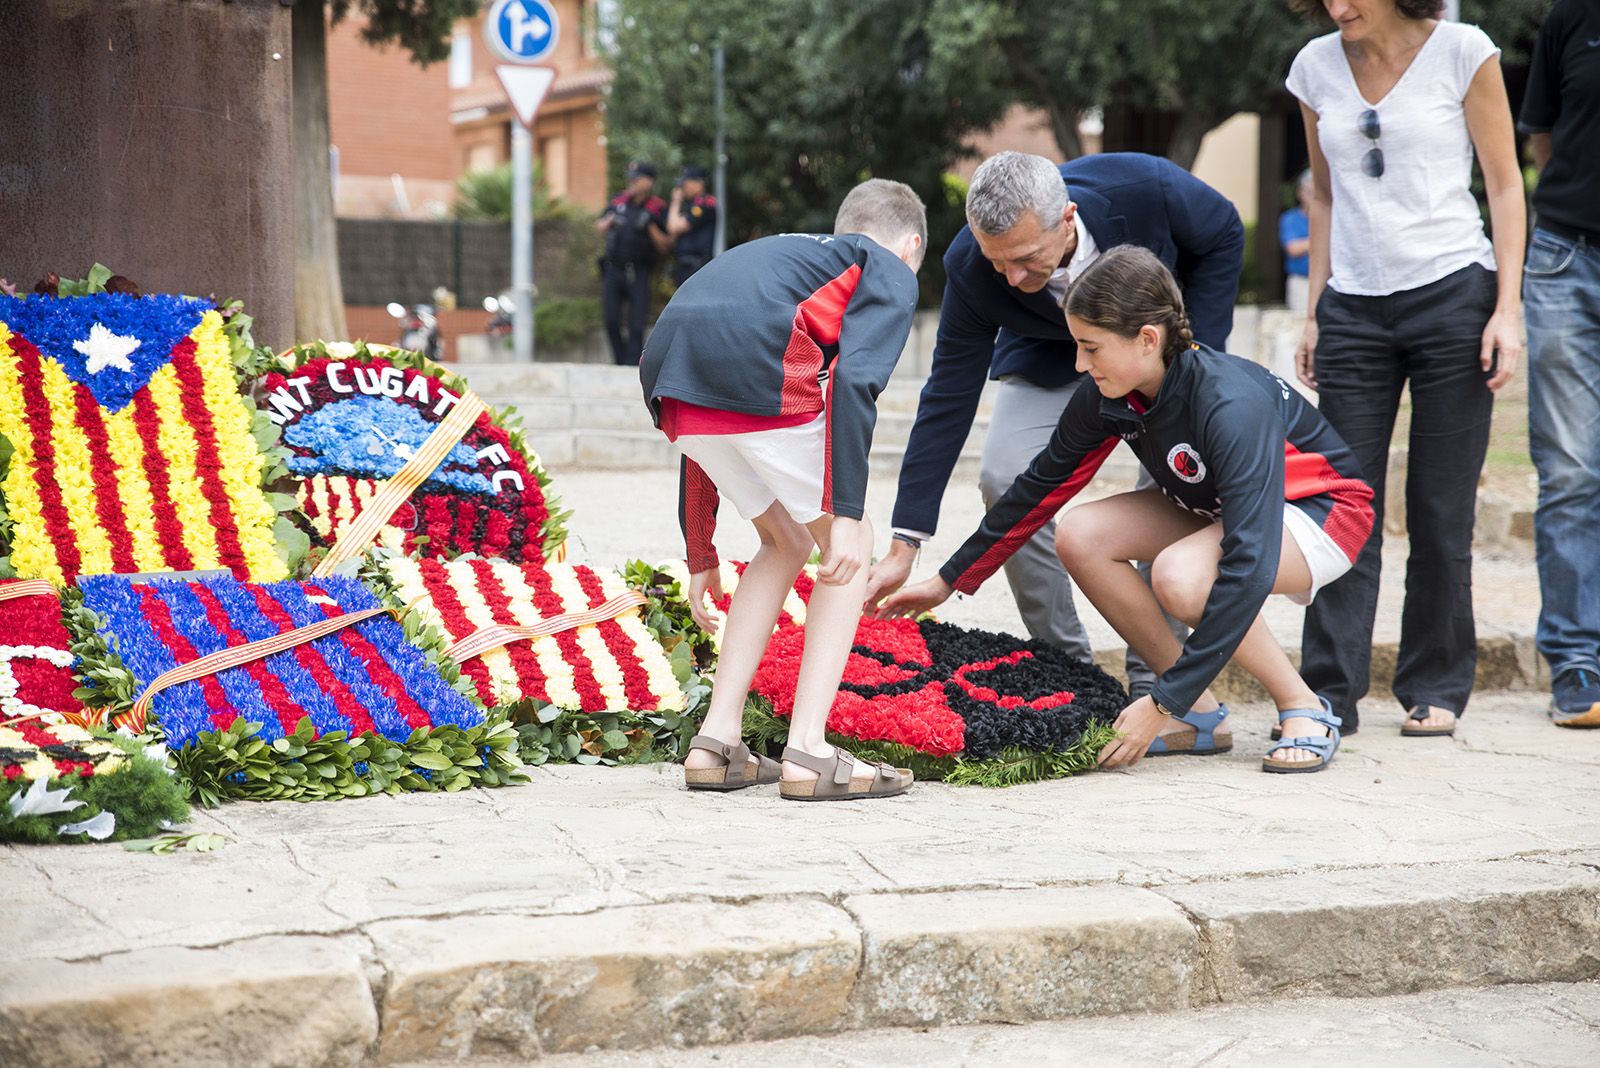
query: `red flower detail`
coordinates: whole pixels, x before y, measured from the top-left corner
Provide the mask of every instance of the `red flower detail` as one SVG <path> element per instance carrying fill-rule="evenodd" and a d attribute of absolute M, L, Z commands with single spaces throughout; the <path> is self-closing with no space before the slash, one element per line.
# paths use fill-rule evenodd
<path fill-rule="evenodd" d="M 43 390 L 42 359 L 40 351 L 24 338 L 13 334 L 9 344 L 17 359 L 19 380 L 22 388 L 28 426 L 33 438 L 34 478 L 44 524 L 64 576 L 70 580 L 78 574 L 81 567 L 81 558 L 55 474 L 55 449 L 52 439 L 53 429 L 49 402 Z"/>
<path fill-rule="evenodd" d="M 173 622 L 169 609 L 153 585 L 145 584 L 132 587 L 139 595 L 142 612 L 157 636 L 180 664 L 198 659 L 200 654 L 178 630 Z M 214 730 L 224 731 L 238 718 L 214 673 L 198 679 L 204 698 Z"/>
<path fill-rule="evenodd" d="M 201 490 L 209 505 L 219 563 L 232 570 L 242 582 L 250 578 L 239 530 L 233 514 L 226 487 L 221 480 L 221 462 L 212 412 L 203 404 L 193 404 L 186 409 L 185 418 L 190 422 L 196 441 L 196 471 L 201 483 Z M 192 337 L 186 337 L 173 348 L 172 361 L 181 388 L 197 398 L 203 395 L 204 383 L 201 370 L 195 356 L 197 345 Z"/>
<path fill-rule="evenodd" d="M 183 539 L 183 530 L 177 518 L 172 496 L 168 464 L 159 442 L 160 418 L 152 393 L 145 388 L 136 393 L 132 402 L 134 409 L 134 424 L 140 437 L 144 455 L 143 464 L 152 495 L 153 521 L 164 562 L 174 570 L 193 570 L 195 562 Z"/>

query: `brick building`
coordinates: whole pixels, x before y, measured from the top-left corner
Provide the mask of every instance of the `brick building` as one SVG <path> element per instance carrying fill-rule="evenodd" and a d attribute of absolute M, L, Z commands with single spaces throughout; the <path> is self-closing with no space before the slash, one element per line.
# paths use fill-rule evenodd
<path fill-rule="evenodd" d="M 336 214 L 343 219 L 437 219 L 450 216 L 459 176 L 509 162 L 512 113 L 494 70 L 499 61 L 484 43 L 482 15 L 456 26 L 449 59 L 421 68 L 402 47 L 374 47 L 361 38 L 361 22 L 353 17 L 330 29 L 328 39 L 330 133 L 333 155 Z M 598 212 L 607 201 L 606 153 L 600 104 L 609 73 L 597 55 L 592 32 L 595 0 L 552 0 L 560 23 L 558 42 L 546 64 L 557 69 L 557 78 L 537 117 L 533 149 L 549 193 Z M 379 302 L 346 305 L 349 336 L 392 342 L 398 329 Z M 452 358 L 457 335 L 480 332 L 489 316 L 476 306 L 440 313 L 446 357 Z M 386 299 L 416 300 L 417 295 L 394 294 Z"/>
<path fill-rule="evenodd" d="M 481 16 L 457 25 L 449 59 L 423 69 L 398 47 L 376 48 L 361 40 L 359 21 L 348 19 L 330 31 L 328 42 L 330 121 L 336 168 L 336 208 L 341 217 L 438 217 L 449 212 L 457 177 L 508 162 L 512 115 L 494 71 L 497 61 L 483 41 Z M 552 0 L 560 21 L 559 41 L 547 64 L 558 71 L 557 79 L 540 112 L 534 132 L 534 149 L 551 193 L 598 210 L 606 201 L 606 161 L 600 101 L 609 74 L 595 52 L 592 30 L 594 0 Z"/>

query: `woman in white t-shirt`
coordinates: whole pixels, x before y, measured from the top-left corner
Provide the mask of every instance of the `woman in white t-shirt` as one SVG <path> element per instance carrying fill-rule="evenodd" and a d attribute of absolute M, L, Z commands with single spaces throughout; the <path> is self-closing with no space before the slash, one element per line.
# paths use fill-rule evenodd
<path fill-rule="evenodd" d="M 1286 85 L 1301 103 L 1313 175 L 1308 322 L 1295 358 L 1300 379 L 1318 391 L 1321 411 L 1353 450 L 1376 495 L 1377 524 L 1352 572 L 1323 591 L 1306 615 L 1301 674 L 1341 717 L 1346 736 L 1358 727 L 1357 701 L 1367 692 L 1379 579 L 1387 456 L 1402 391 L 1409 382 L 1412 410 L 1406 495 L 1410 548 L 1394 693 L 1407 712 L 1403 735 L 1450 735 L 1473 687 L 1476 653 L 1471 587 L 1471 546 L 1477 483 L 1487 447 L 1494 392 L 1510 380 L 1522 349 L 1521 272 L 1527 219 L 1511 116 L 1496 46 L 1479 28 L 1438 20 L 1441 0 L 1291 0 L 1291 6 L 1336 25 L 1336 31 L 1310 41 L 1296 57 Z M 1474 150 L 1484 174 L 1494 239 L 1487 238 L 1470 185 Z"/>

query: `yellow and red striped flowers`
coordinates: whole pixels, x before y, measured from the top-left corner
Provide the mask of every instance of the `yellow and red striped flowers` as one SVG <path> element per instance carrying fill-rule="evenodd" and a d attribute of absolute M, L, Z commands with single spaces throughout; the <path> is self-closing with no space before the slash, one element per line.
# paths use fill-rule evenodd
<path fill-rule="evenodd" d="M 287 574 L 272 535 L 275 512 L 261 488 L 263 458 L 252 432 L 252 414 L 243 404 L 221 316 L 208 301 L 178 296 L 99 293 L 77 297 L 0 297 L 0 431 L 15 449 L 2 489 L 13 526 L 11 564 L 17 574 L 64 585 L 82 574 L 227 568 L 240 577 L 271 581 Z"/>

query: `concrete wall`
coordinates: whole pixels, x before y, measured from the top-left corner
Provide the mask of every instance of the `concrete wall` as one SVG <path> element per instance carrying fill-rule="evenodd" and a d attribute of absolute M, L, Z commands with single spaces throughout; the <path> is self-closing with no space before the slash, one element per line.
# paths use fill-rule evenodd
<path fill-rule="evenodd" d="M 293 323 L 290 9 L 277 0 L 190 0 L 184 3 L 150 3 L 143 0 L 8 0 L 0 5 L 0 39 L 5 46 L 0 68 L 0 274 L 29 287 L 48 270 L 80 278 L 97 259 L 150 290 L 241 297 L 256 318 L 257 339 L 276 346 L 289 343 Z"/>

